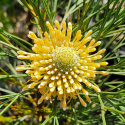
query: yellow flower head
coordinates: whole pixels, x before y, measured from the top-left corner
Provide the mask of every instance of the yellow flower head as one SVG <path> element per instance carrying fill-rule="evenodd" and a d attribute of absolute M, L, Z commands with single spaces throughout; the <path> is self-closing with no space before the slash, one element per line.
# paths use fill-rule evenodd
<path fill-rule="evenodd" d="M 30 53 L 22 51 L 18 51 L 18 58 L 21 59 L 26 59 L 31 60 L 31 64 L 29 65 L 23 65 L 17 66 L 17 71 L 21 71 L 26 70 L 26 74 L 31 74 L 32 83 L 23 88 L 24 91 L 28 88 L 32 88 L 37 85 L 39 90 L 42 95 L 40 99 L 38 100 L 38 104 L 42 103 L 43 100 L 47 100 L 52 97 L 50 96 L 56 97 L 57 95 L 57 99 L 61 101 L 62 106 L 65 111 L 66 107 L 66 99 L 75 99 L 77 94 L 80 101 L 83 106 L 87 106 L 84 100 L 82 99 L 78 93 L 80 92 L 84 93 L 86 98 L 88 102 L 91 102 L 88 96 L 88 93 L 83 87 L 84 84 L 89 87 L 92 87 L 96 92 L 100 92 L 101 91 L 97 85 L 90 82 L 90 78 L 95 78 L 98 73 L 103 75 L 107 75 L 107 71 L 96 71 L 96 67 L 97 68 L 101 66 L 105 66 L 109 63 L 105 62 L 103 62 L 95 63 L 94 61 L 102 58 L 101 54 L 105 52 L 105 49 L 101 49 L 101 50 L 94 54 L 90 53 L 96 51 L 96 47 L 100 45 L 101 41 L 95 42 L 95 38 L 91 40 L 91 36 L 92 30 L 88 31 L 86 35 L 83 37 L 80 30 L 77 31 L 75 38 L 71 41 L 72 24 L 69 21 L 68 25 L 68 29 L 66 31 L 66 23 L 62 21 L 62 31 L 61 29 L 58 21 L 54 21 L 57 28 L 53 28 L 49 22 L 45 22 L 49 30 L 49 34 L 45 31 L 44 36 L 42 39 L 36 37 L 34 33 L 30 31 L 28 37 L 34 40 L 35 45 L 31 48 L 34 52 L 35 53 Z"/>

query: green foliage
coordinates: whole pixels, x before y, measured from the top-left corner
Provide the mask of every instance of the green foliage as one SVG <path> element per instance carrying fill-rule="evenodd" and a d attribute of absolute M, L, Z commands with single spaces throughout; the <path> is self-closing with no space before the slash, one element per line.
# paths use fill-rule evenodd
<path fill-rule="evenodd" d="M 108 125 L 125 125 L 125 107 L 125 83 L 124 79 L 125 73 L 125 50 L 124 46 L 125 36 L 124 38 L 125 30 L 125 4 L 124 0 L 109 0 L 104 4 L 105 0 L 85 0 L 71 0 L 67 1 L 55 0 L 23 0 L 17 1 L 3 0 L 0 4 L 0 24 L 4 25 L 0 29 L 0 96 L 0 125 L 28 125 L 26 124 L 33 125 L 51 125 L 49 124 L 56 125 L 74 125 L 95 125 L 99 124 Z M 92 101 L 86 108 L 79 104 L 79 99 L 73 100 L 68 104 L 68 109 L 64 112 L 61 107 L 60 109 L 59 102 L 55 99 L 52 104 L 45 101 L 42 105 L 38 106 L 37 102 L 39 94 L 35 88 L 31 90 L 29 89 L 26 91 L 21 91 L 24 86 L 25 86 L 28 79 L 26 74 L 19 74 L 16 70 L 15 66 L 21 63 L 25 64 L 29 64 L 28 60 L 24 60 L 21 62 L 17 59 L 17 50 L 23 49 L 29 52 L 32 52 L 31 47 L 33 46 L 31 42 L 26 37 L 25 41 L 23 35 L 28 33 L 27 29 L 36 31 L 37 35 L 42 38 L 43 32 L 47 31 L 46 23 L 47 19 L 53 26 L 55 18 L 56 20 L 70 22 L 73 24 L 73 38 L 78 30 L 81 30 L 83 35 L 91 29 L 93 30 L 92 37 L 96 39 L 96 41 L 100 40 L 102 42 L 100 47 L 98 47 L 98 51 L 103 48 L 107 49 L 102 58 L 101 61 L 108 61 L 110 65 L 98 68 L 98 70 L 105 70 L 109 72 L 108 76 L 97 75 L 97 77 L 93 80 L 98 84 L 102 91 L 99 93 L 95 93 L 91 88 L 89 91 L 89 96 Z M 14 18 L 16 19 L 18 15 L 17 11 L 20 13 L 22 12 L 28 15 L 27 18 L 30 18 L 28 22 L 24 25 L 24 34 L 20 34 L 20 33 L 15 32 L 15 23 L 20 20 L 11 20 Z M 17 109 L 12 110 L 14 103 L 23 105 L 19 109 L 25 113 L 19 113 Z M 84 100 L 86 98 L 81 92 L 80 94 Z M 16 12 L 14 8 L 16 5 L 17 9 Z M 12 29 L 13 32 L 8 32 Z"/>

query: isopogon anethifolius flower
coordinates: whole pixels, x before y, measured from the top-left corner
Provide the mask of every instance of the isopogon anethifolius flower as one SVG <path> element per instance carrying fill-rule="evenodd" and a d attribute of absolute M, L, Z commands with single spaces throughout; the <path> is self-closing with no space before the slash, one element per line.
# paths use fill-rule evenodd
<path fill-rule="evenodd" d="M 31 60 L 31 64 L 25 65 L 21 65 L 17 66 L 17 71 L 21 71 L 26 70 L 26 73 L 31 75 L 32 83 L 24 87 L 23 90 L 25 90 L 29 88 L 32 88 L 38 85 L 39 92 L 41 93 L 41 97 L 38 101 L 38 105 L 39 104 L 43 102 L 43 100 L 48 100 L 51 96 L 56 97 L 57 95 L 57 99 L 61 101 L 62 106 L 65 111 L 66 107 L 66 99 L 75 99 L 77 94 L 80 101 L 83 106 L 87 106 L 84 100 L 80 97 L 79 92 L 85 93 L 84 94 L 88 102 L 91 102 L 90 97 L 89 99 L 88 93 L 83 86 L 84 83 L 87 87 L 92 87 L 96 92 L 100 92 L 101 91 L 99 87 L 95 84 L 91 83 L 90 80 L 91 78 L 95 78 L 97 73 L 98 74 L 107 75 L 107 71 L 98 71 L 95 69 L 101 66 L 105 66 L 109 63 L 105 62 L 95 62 L 95 60 L 98 60 L 102 58 L 102 55 L 105 51 L 105 49 L 101 49 L 101 50 L 93 54 L 90 53 L 96 51 L 96 47 L 100 45 L 102 43 L 99 41 L 95 42 L 95 39 L 91 39 L 91 36 L 92 30 L 88 31 L 84 37 L 82 35 L 80 30 L 76 31 L 76 35 L 72 41 L 71 40 L 72 25 L 69 21 L 67 31 L 66 28 L 66 24 L 63 20 L 62 25 L 62 29 L 61 31 L 60 25 L 58 21 L 54 21 L 57 28 L 53 28 L 49 22 L 47 20 L 46 24 L 49 30 L 49 34 L 45 31 L 44 36 L 42 39 L 38 38 L 37 37 L 33 32 L 29 31 L 28 37 L 32 39 L 34 41 L 34 45 L 31 49 L 35 52 L 34 53 L 30 53 L 23 51 L 18 51 L 18 59 L 24 59 Z"/>

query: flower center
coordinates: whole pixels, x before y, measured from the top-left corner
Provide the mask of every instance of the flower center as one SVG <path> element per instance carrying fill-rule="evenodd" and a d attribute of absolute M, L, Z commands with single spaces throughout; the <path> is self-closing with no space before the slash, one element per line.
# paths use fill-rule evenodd
<path fill-rule="evenodd" d="M 74 67 L 77 66 L 78 59 L 78 55 L 76 53 L 72 48 L 68 47 L 58 47 L 54 50 L 53 57 L 53 61 L 55 65 L 56 68 L 60 70 L 66 72 L 64 71 L 69 71 L 70 70 Z"/>

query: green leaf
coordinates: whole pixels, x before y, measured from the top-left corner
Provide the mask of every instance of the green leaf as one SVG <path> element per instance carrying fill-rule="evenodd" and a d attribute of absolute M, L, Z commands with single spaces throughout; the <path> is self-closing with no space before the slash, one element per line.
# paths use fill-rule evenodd
<path fill-rule="evenodd" d="M 0 43 L 8 47 L 9 48 L 13 49 L 17 51 L 21 50 L 20 49 L 14 46 L 9 44 L 2 41 L 0 41 Z"/>
<path fill-rule="evenodd" d="M 12 98 L 13 100 L 0 112 L 0 116 L 13 104 L 18 98 L 20 95 L 18 95 Z"/>
<path fill-rule="evenodd" d="M 19 74 L 17 75 L 0 75 L 0 79 L 11 78 L 16 78 L 23 77 L 27 77 L 29 75 L 25 74 Z"/>

